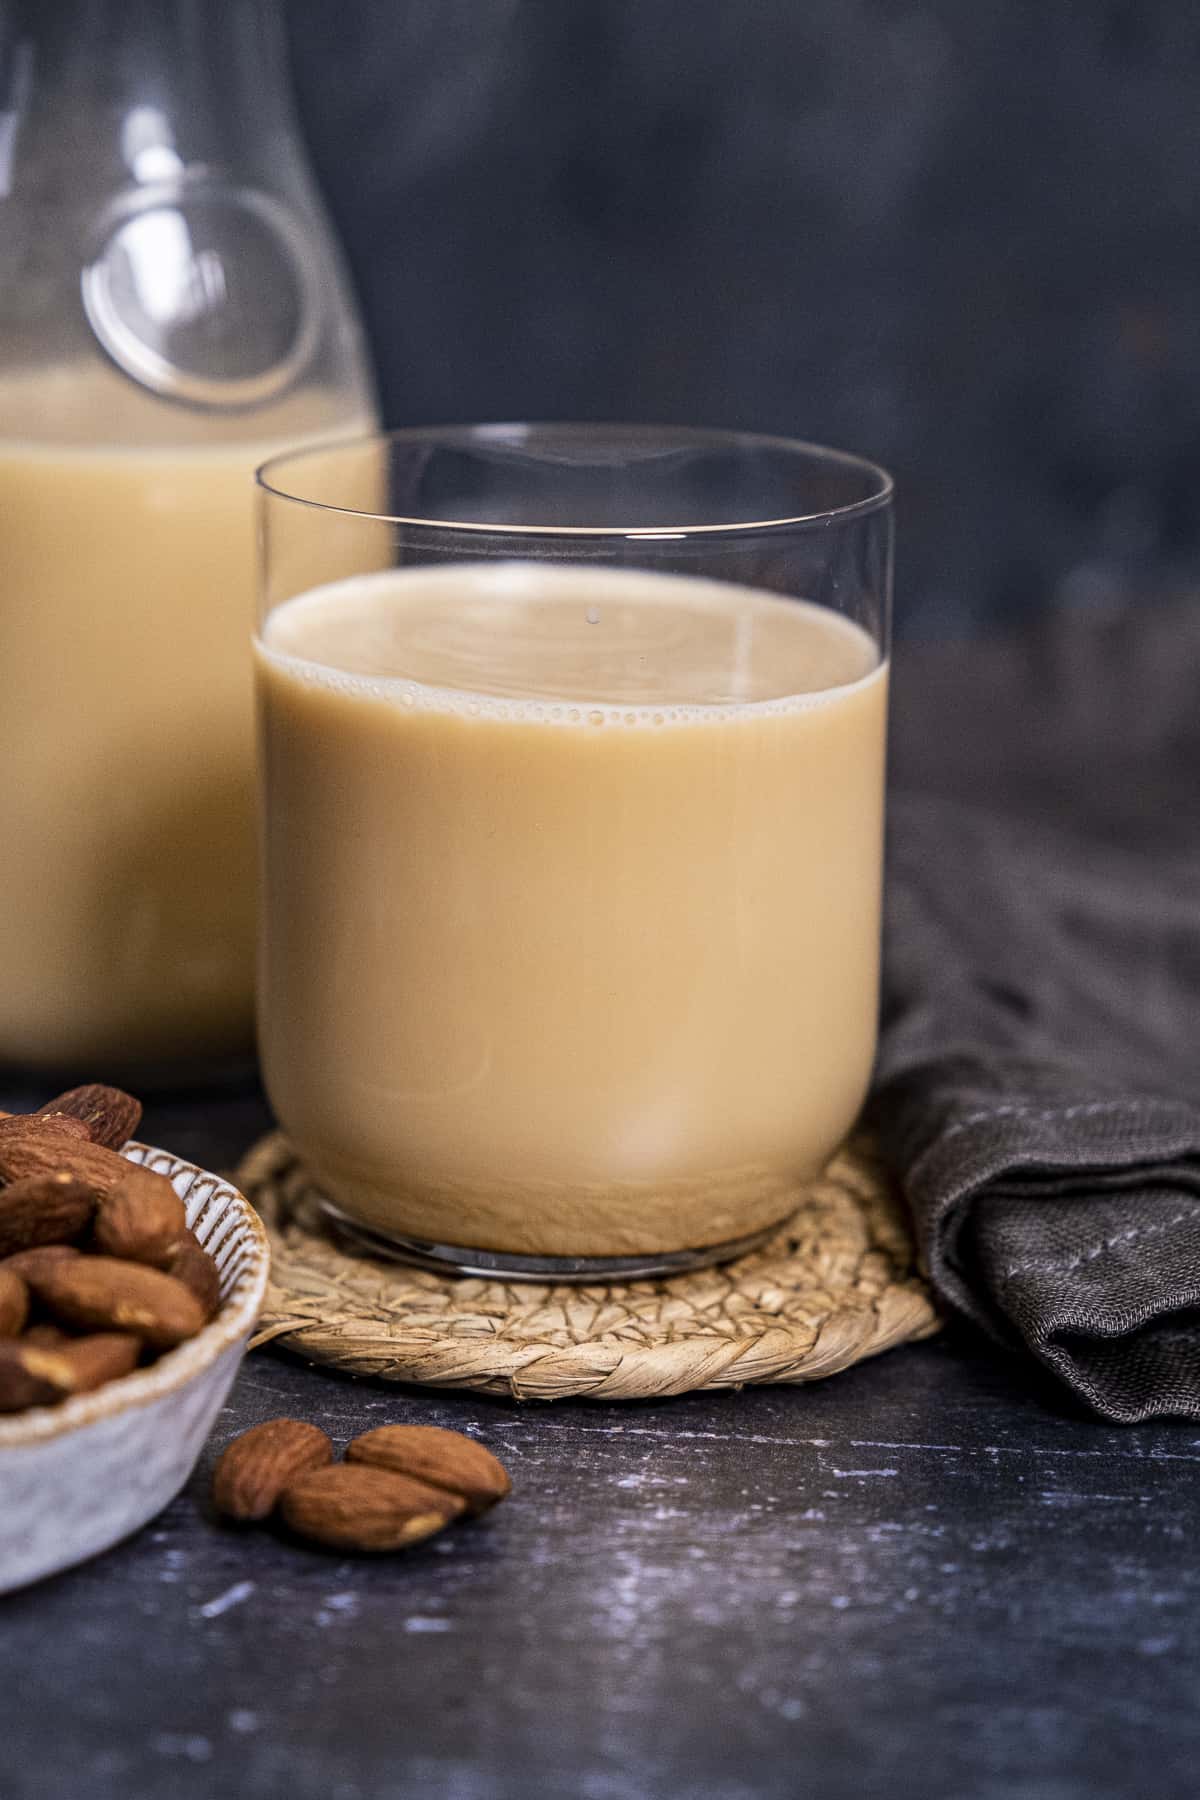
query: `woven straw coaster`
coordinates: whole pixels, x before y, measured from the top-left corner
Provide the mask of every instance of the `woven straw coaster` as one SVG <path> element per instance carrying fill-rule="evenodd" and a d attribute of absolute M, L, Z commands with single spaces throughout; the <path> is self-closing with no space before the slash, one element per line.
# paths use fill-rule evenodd
<path fill-rule="evenodd" d="M 450 1388 L 468 1387 L 517 1399 L 641 1399 L 702 1389 L 814 1380 L 939 1327 L 928 1290 L 918 1275 L 906 1216 L 878 1161 L 861 1141 L 837 1156 L 824 1176 L 807 1188 L 794 1216 L 766 1245 L 728 1265 L 616 1286 L 559 1286 L 443 1276 L 352 1250 L 331 1230 L 286 1139 L 275 1133 L 252 1149 L 235 1177 L 264 1219 L 272 1244 L 272 1273 L 255 1346 L 274 1341 L 314 1362 L 387 1379 Z"/>

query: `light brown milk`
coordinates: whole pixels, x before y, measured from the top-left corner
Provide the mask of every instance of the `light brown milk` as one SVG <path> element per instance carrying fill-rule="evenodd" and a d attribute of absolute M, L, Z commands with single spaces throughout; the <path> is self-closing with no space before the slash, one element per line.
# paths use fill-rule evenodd
<path fill-rule="evenodd" d="M 523 1253 L 609 1255 L 720 1244 L 784 1216 L 797 1179 L 817 1171 L 852 1124 L 865 1093 L 875 1045 L 879 947 L 886 673 L 867 634 L 819 607 L 707 581 L 574 566 L 480 562 L 365 576 L 305 593 L 271 613 L 258 653 L 264 779 L 266 900 L 260 1000 L 265 1077 L 277 1112 L 331 1196 L 365 1223 L 446 1243 Z"/>
<path fill-rule="evenodd" d="M 0 843 L 0 1061 L 89 1064 L 98 1069 L 157 1056 L 204 1057 L 251 1043 L 255 877 L 251 657 L 255 580 L 254 467 L 284 441 L 337 429 L 336 407 L 320 401 L 272 414 L 279 435 L 224 442 L 228 420 L 210 426 L 213 442 L 184 447 L 166 442 L 125 449 L 37 442 L 38 412 L 62 371 L 0 385 L 0 457 Z M 80 415 L 99 439 L 112 434 L 109 397 L 98 377 L 92 411 L 85 388 Z"/>

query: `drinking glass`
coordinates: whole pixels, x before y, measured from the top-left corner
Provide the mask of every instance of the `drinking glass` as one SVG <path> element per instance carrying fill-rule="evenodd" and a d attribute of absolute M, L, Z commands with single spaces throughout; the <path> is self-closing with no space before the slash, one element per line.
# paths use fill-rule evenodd
<path fill-rule="evenodd" d="M 555 423 L 406 431 L 280 456 L 258 471 L 263 574 L 257 642 L 263 895 L 259 1000 L 262 1061 L 271 1102 L 330 1210 L 374 1244 L 437 1268 L 508 1277 L 597 1282 L 674 1271 L 741 1254 L 782 1222 L 853 1125 L 867 1090 L 876 1040 L 891 546 L 891 480 L 869 461 L 799 442 L 715 431 Z"/>

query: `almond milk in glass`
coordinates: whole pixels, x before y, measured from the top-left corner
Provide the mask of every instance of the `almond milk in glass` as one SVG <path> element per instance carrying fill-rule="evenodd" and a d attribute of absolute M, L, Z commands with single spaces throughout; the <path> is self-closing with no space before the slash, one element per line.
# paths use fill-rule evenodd
<path fill-rule="evenodd" d="M 373 1241 L 442 1267 L 570 1280 L 624 1277 L 731 1257 L 778 1224 L 851 1129 L 866 1092 L 876 1043 L 890 566 L 890 482 L 873 464 L 781 440 L 647 428 L 524 426 L 408 434 L 278 459 L 263 470 L 264 580 L 257 643 L 264 870 L 259 1030 L 269 1096 L 328 1206 Z M 389 509 L 373 516 L 346 501 L 367 465 Z"/>

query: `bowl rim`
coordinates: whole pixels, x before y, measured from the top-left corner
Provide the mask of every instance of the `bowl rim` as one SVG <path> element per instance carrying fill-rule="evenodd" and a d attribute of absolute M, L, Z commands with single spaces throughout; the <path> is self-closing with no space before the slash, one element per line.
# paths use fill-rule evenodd
<path fill-rule="evenodd" d="M 213 1319 L 196 1336 L 164 1354 L 150 1367 L 110 1381 L 97 1389 L 52 1406 L 37 1407 L 0 1419 L 0 1451 L 38 1445 L 118 1414 L 153 1403 L 180 1390 L 214 1364 L 229 1349 L 248 1336 L 258 1316 L 266 1290 L 270 1264 L 269 1240 L 261 1220 L 246 1196 L 229 1180 L 169 1152 L 131 1140 L 120 1152 L 133 1162 L 153 1156 L 169 1162 L 168 1178 L 187 1173 L 215 1184 L 210 1198 L 232 1196 L 249 1234 L 250 1259 L 239 1272 L 234 1290 Z"/>

